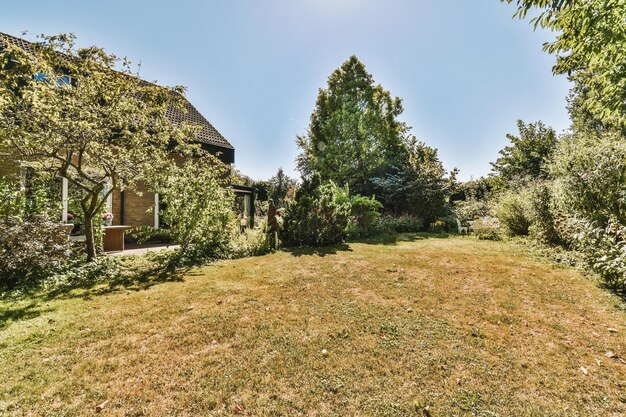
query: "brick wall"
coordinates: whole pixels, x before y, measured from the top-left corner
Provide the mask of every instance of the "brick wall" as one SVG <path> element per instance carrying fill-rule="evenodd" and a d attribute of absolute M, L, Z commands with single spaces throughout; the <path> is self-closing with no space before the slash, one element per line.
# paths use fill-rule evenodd
<path fill-rule="evenodd" d="M 0 161 L 0 177 L 3 178 L 7 177 L 8 178 L 19 181 L 20 177 L 20 167 L 19 162 L 9 158 L 2 158 Z"/>
<path fill-rule="evenodd" d="M 154 226 L 154 211 L 150 209 L 154 208 L 154 193 L 146 191 L 146 187 L 140 183 L 132 190 L 128 189 L 124 191 L 124 224 L 131 226 Z M 114 224 L 120 224 L 121 218 L 121 192 L 115 192 L 113 196 L 113 204 Z"/>
<path fill-rule="evenodd" d="M 114 216 L 113 220 L 113 224 L 116 225 L 121 225 L 121 192 L 117 190 L 115 190 L 112 195 L 112 212 Z"/>

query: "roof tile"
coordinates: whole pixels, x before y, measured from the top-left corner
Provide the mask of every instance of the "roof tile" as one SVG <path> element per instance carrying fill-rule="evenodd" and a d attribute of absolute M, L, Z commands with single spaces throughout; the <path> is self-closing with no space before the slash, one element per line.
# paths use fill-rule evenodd
<path fill-rule="evenodd" d="M 167 115 L 171 122 L 180 123 L 185 121 L 202 127 L 196 138 L 198 142 L 227 149 L 235 149 L 200 112 L 185 98 L 183 105 L 185 109 L 185 111 L 172 105 L 167 109 Z M 11 44 L 19 47 L 29 52 L 34 52 L 34 43 L 0 32 L 0 46 L 7 44 Z"/>

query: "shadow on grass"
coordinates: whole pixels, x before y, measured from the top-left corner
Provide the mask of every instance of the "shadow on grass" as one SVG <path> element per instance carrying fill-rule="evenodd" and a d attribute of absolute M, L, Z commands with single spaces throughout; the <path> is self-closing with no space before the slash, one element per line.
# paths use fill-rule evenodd
<path fill-rule="evenodd" d="M 114 260 L 106 258 L 101 269 L 94 272 L 95 279 L 88 274 L 58 285 L 44 294 L 45 299 L 72 298 L 78 297 L 87 299 L 91 297 L 108 294 L 119 291 L 136 291 L 145 290 L 155 285 L 166 282 L 182 282 L 185 275 L 192 266 L 184 264 L 178 256 L 169 254 L 156 254 L 150 255 L 121 257 Z"/>
<path fill-rule="evenodd" d="M 283 251 L 290 253 L 293 256 L 299 257 L 300 256 L 309 256 L 313 255 L 323 257 L 327 255 L 332 255 L 338 253 L 336 252 L 353 251 L 348 244 L 342 243 L 342 244 L 330 246 L 310 247 L 287 248 L 283 248 Z"/>
<path fill-rule="evenodd" d="M 445 239 L 450 237 L 452 235 L 445 233 L 436 233 L 419 232 L 415 233 L 386 234 L 360 239 L 354 240 L 353 243 L 360 243 L 376 245 L 395 245 L 404 242 L 412 242 L 429 239 Z"/>
<path fill-rule="evenodd" d="M 89 299 L 95 296 L 100 296 L 122 291 L 138 291 L 145 290 L 155 285 L 166 282 L 181 281 L 192 265 L 173 252 L 136 256 L 114 258 L 102 257 L 96 262 L 89 264 L 77 264 L 60 275 L 50 279 L 43 284 L 33 285 L 24 284 L 13 288 L 0 289 L 0 331 L 14 322 L 34 318 L 54 310 L 49 302 L 53 300 L 78 298 Z"/>
<path fill-rule="evenodd" d="M 445 233 L 436 233 L 418 232 L 416 233 L 407 233 L 385 234 L 359 239 L 355 239 L 343 244 L 329 246 L 311 247 L 283 248 L 283 251 L 290 253 L 294 256 L 301 256 L 316 255 L 322 257 L 335 254 L 338 252 L 348 251 L 352 251 L 348 243 L 359 243 L 375 245 L 395 245 L 402 242 L 412 242 L 429 239 L 443 239 L 448 238 L 452 235 Z"/>
<path fill-rule="evenodd" d="M 11 323 L 23 320 L 33 319 L 52 310 L 50 307 L 42 306 L 36 302 L 32 301 L 22 305 L 15 305 L 0 309 L 0 330 L 7 328 Z"/>
<path fill-rule="evenodd" d="M 626 312 L 626 288 L 619 286 L 611 285 L 605 282 L 600 281 L 597 285 L 604 290 L 608 291 L 614 294 L 619 299 L 619 303 L 615 305 L 619 309 Z"/>

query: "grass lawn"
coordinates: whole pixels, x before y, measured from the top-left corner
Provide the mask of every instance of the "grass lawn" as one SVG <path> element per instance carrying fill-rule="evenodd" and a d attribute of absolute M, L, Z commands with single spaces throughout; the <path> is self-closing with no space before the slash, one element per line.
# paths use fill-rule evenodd
<path fill-rule="evenodd" d="M 262 257 L 220 262 L 191 271 L 182 281 L 161 283 L 147 288 L 121 288 L 113 291 L 79 290 L 52 299 L 40 298 L 0 303 L 0 415 L 49 416 L 93 415 L 100 404 L 102 416 L 298 415 L 329 416 L 626 416 L 626 364 L 606 352 L 626 358 L 626 313 L 618 299 L 575 271 L 532 258 L 518 245 L 461 238 L 445 239 L 406 237 L 397 241 L 373 244 L 359 243 L 333 250 L 282 252 Z"/>

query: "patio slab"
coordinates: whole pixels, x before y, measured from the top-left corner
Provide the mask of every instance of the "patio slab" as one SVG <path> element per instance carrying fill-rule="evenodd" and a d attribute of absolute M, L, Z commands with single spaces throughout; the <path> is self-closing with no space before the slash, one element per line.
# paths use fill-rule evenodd
<path fill-rule="evenodd" d="M 166 250 L 173 250 L 178 249 L 181 245 L 168 245 L 161 243 L 148 243 L 140 245 L 136 244 L 126 244 L 124 251 L 109 252 L 105 253 L 108 256 L 116 256 L 139 255 L 143 255 L 149 252 L 158 252 Z"/>

